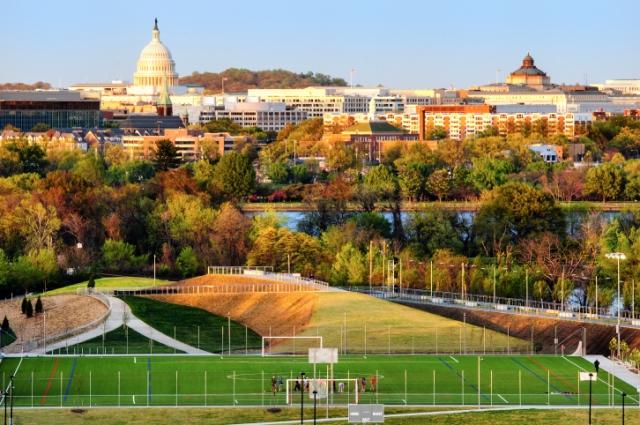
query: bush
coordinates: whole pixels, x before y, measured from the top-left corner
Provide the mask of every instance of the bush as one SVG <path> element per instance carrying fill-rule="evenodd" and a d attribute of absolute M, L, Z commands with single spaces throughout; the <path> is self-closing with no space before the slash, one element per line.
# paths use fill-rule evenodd
<path fill-rule="evenodd" d="M 95 279 L 93 274 L 90 275 L 87 285 L 87 288 L 95 288 Z"/>
<path fill-rule="evenodd" d="M 26 305 L 26 316 L 30 318 L 31 317 L 33 317 L 33 306 L 31 300 L 27 300 Z"/>
<path fill-rule="evenodd" d="M 27 309 L 26 304 L 27 304 L 27 300 L 25 296 L 22 300 L 21 306 L 21 310 L 22 314 L 26 314 Z"/>
<path fill-rule="evenodd" d="M 9 331 L 10 327 L 8 319 L 6 315 L 5 315 L 3 320 L 1 326 L 2 331 L 7 332 Z"/>
<path fill-rule="evenodd" d="M 182 249 L 176 260 L 176 264 L 178 269 L 183 277 L 187 277 L 192 276 L 197 272 L 199 265 L 198 259 L 195 253 L 192 248 L 187 246 Z"/>
<path fill-rule="evenodd" d="M 37 299 L 35 306 L 35 313 L 37 314 L 41 314 L 44 312 L 42 300 L 41 301 L 40 295 Z"/>
<path fill-rule="evenodd" d="M 135 256 L 135 247 L 132 245 L 122 241 L 107 239 L 102 248 L 104 265 L 108 270 L 115 271 L 127 271 L 139 269 L 144 266 L 147 261 L 147 255 Z"/>

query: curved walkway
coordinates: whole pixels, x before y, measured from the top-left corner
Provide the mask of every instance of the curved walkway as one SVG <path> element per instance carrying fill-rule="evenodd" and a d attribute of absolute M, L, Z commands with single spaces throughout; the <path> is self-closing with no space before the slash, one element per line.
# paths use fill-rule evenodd
<path fill-rule="evenodd" d="M 190 354 L 207 355 L 211 353 L 197 348 L 177 340 L 157 330 L 141 320 L 134 315 L 129 307 L 125 302 L 118 298 L 110 296 L 106 296 L 110 309 L 109 315 L 106 320 L 102 325 L 83 333 L 61 340 L 46 345 L 46 347 L 40 347 L 30 352 L 23 352 L 24 355 L 34 354 L 39 355 L 45 354 L 50 351 L 59 349 L 85 342 L 114 330 L 126 323 L 129 328 L 148 338 L 172 348 Z"/>

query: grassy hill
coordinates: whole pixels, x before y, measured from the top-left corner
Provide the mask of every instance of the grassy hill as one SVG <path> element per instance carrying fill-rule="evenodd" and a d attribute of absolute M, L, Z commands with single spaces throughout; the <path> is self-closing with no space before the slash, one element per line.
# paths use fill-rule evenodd
<path fill-rule="evenodd" d="M 181 84 L 198 84 L 204 86 L 206 91 L 212 93 L 220 93 L 222 90 L 222 80 L 225 79 L 224 84 L 224 91 L 227 93 L 238 92 L 245 92 L 249 89 L 254 88 L 302 88 L 310 86 L 347 86 L 346 81 L 341 78 L 335 78 L 325 74 L 309 72 L 305 73 L 296 73 L 282 69 L 254 71 L 246 69 L 230 68 L 219 73 L 211 72 L 195 72 L 189 76 L 185 76 L 180 79 Z"/>
<path fill-rule="evenodd" d="M 245 324 L 259 334 L 265 336 L 323 336 L 325 347 L 338 347 L 346 353 L 410 353 L 414 352 L 451 353 L 529 351 L 529 342 L 458 321 L 361 294 L 340 291 L 336 292 L 302 292 L 177 295 L 164 295 L 151 297 L 157 300 L 196 307 L 224 317 L 228 315 L 235 321 Z M 204 276 L 183 283 L 215 284 L 218 279 L 231 284 L 233 280 L 244 284 L 248 278 L 241 276 Z M 304 352 L 309 347 L 297 340 L 295 348 L 292 342 L 284 342 L 271 348 L 283 352 Z M 317 341 L 310 340 L 306 343 L 316 345 Z"/>

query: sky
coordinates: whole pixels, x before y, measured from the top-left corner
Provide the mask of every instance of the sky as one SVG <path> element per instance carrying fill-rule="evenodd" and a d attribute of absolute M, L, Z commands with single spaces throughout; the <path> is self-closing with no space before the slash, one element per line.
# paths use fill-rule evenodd
<path fill-rule="evenodd" d="M 239 1 L 199 0 L 166 1 L 124 0 L 0 0 L 0 82 L 33 82 L 43 80 L 61 88 L 79 82 L 131 81 L 140 50 L 149 42 L 154 18 L 158 17 L 162 40 L 170 50 L 180 76 L 207 71 L 218 72 L 231 67 L 259 70 L 280 68 L 298 72 L 320 72 L 349 80 L 350 69 L 354 69 L 354 84 L 400 88 L 466 87 L 503 80 L 508 73 L 518 68 L 523 58 L 529 51 L 539 67 L 556 83 L 595 83 L 614 78 L 640 78 L 640 54 L 636 47 L 640 32 L 637 22 L 640 4 L 637 0 L 531 0 L 524 2 L 505 0 L 314 0 L 243 0 Z"/>

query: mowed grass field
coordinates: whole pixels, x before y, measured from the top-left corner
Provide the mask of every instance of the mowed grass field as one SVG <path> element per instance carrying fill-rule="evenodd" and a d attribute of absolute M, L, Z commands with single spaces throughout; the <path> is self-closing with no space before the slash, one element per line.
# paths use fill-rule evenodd
<path fill-rule="evenodd" d="M 16 405 L 40 407 L 53 406 L 214 406 L 218 405 L 255 406 L 283 405 L 287 402 L 284 391 L 272 393 L 271 376 L 294 379 L 302 370 L 312 377 L 313 370 L 306 357 L 277 357 L 233 356 L 229 357 L 163 356 L 128 356 L 124 357 L 81 357 L 5 358 L 0 365 L 0 372 L 5 388 L 12 373 L 17 370 L 15 382 Z M 494 406 L 515 405 L 583 405 L 588 403 L 588 382 L 579 382 L 579 371 L 592 370 L 593 366 L 583 358 L 546 356 L 486 356 L 479 358 L 475 356 L 376 356 L 343 356 L 335 367 L 335 378 L 367 378 L 367 390 L 358 397 L 361 403 L 383 403 L 389 405 L 472 405 Z M 627 404 L 639 405 L 637 390 L 632 386 L 601 371 L 593 387 L 595 405 L 619 404 L 621 391 L 628 393 Z M 356 401 L 353 385 L 346 385 L 344 393 L 332 395 L 335 405 Z M 373 376 L 378 376 L 377 391 L 371 391 L 369 384 Z M 317 377 L 326 378 L 326 366 L 317 366 Z M 295 393 L 294 402 L 299 404 L 300 394 Z M 478 364 L 480 364 L 480 382 L 478 382 Z"/>
<path fill-rule="evenodd" d="M 143 288 L 152 287 L 154 284 L 154 280 L 151 278 L 137 277 L 105 277 L 101 278 L 95 279 L 95 288 Z M 70 294 L 76 294 L 78 289 L 87 289 L 87 281 L 76 284 L 70 285 L 50 291 L 47 291 L 45 295 Z M 167 285 L 176 282 L 160 279 L 155 280 L 155 286 Z"/>

